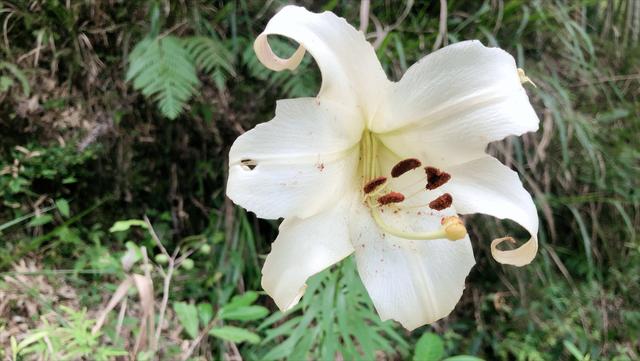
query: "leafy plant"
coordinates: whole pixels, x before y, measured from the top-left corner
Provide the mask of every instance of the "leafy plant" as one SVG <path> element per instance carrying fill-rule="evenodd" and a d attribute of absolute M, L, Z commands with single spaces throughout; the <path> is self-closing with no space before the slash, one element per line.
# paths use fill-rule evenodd
<path fill-rule="evenodd" d="M 278 312 L 267 318 L 258 329 L 265 332 L 266 336 L 261 345 L 265 346 L 281 339 L 269 351 L 259 356 L 261 360 L 298 359 L 334 359 L 339 355 L 346 360 L 359 359 L 373 360 L 378 350 L 390 355 L 407 355 L 409 345 L 400 334 L 395 331 L 393 321 L 382 322 L 376 313 L 366 292 L 357 274 L 353 260 L 349 258 L 336 268 L 322 272 L 310 279 L 302 301 L 287 314 Z"/>
<path fill-rule="evenodd" d="M 24 72 L 20 70 L 17 66 L 11 63 L 4 61 L 0 61 L 0 74 L 2 74 L 2 71 L 6 69 L 8 73 L 7 75 L 0 75 L 0 87 L 0 93 L 8 91 L 14 84 L 14 79 L 18 80 L 22 89 L 23 95 L 28 97 L 30 95 L 31 89 L 30 85 Z"/>
<path fill-rule="evenodd" d="M 421 335 L 416 344 L 413 359 L 413 361 L 483 361 L 482 359 L 474 356 L 466 355 L 459 355 L 445 358 L 445 346 L 444 342 L 440 336 L 431 332 L 426 332 Z"/>
<path fill-rule="evenodd" d="M 57 324 L 51 324 L 43 319 L 44 326 L 29 333 L 19 342 L 12 337 L 11 348 L 13 355 L 13 360 L 18 360 L 18 356 L 38 355 L 43 357 L 62 361 L 80 359 L 86 357 L 98 361 L 107 361 L 119 356 L 125 356 L 129 353 L 119 348 L 106 345 L 102 340 L 103 335 L 99 332 L 91 332 L 95 321 L 87 318 L 87 314 L 85 310 L 78 311 L 61 305 L 62 315 Z"/>
<path fill-rule="evenodd" d="M 230 76 L 237 76 L 233 66 L 233 56 L 219 39 L 213 37 L 197 36 L 183 38 L 183 43 L 185 48 L 192 58 L 198 69 L 209 75 L 213 80 L 219 90 L 224 90 L 226 79 Z"/>
<path fill-rule="evenodd" d="M 187 101 L 191 98 L 199 83 L 196 73 L 196 69 L 190 56 L 179 38 L 172 36 L 146 38 L 137 44 L 129 56 L 129 68 L 126 75 L 126 81 L 133 81 L 134 88 L 143 92 L 141 93 L 157 102 L 162 113 L 170 119 L 174 119 L 179 115 Z"/>
<path fill-rule="evenodd" d="M 213 318 L 212 307 L 209 303 L 201 303 L 197 305 L 190 304 L 183 302 L 175 302 L 174 309 L 180 322 L 191 339 L 197 339 L 201 328 L 209 335 L 223 340 L 235 343 L 240 343 L 247 342 L 256 344 L 262 339 L 257 334 L 245 328 L 223 325 L 223 321 L 252 321 L 259 320 L 267 316 L 270 312 L 265 307 L 252 304 L 257 300 L 258 296 L 257 292 L 249 291 L 242 295 L 233 297 L 232 300 L 221 308 Z"/>

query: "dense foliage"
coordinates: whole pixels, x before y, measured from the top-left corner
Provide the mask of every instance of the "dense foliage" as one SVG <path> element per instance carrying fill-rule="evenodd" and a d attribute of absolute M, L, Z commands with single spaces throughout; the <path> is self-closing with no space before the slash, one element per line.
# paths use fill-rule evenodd
<path fill-rule="evenodd" d="M 370 2 L 368 36 L 390 78 L 398 80 L 410 65 L 438 47 L 464 39 L 476 39 L 509 51 L 537 86 L 527 88 L 542 123 L 538 132 L 492 144 L 490 151 L 519 172 L 527 189 L 534 195 L 541 219 L 540 252 L 533 264 L 524 268 L 504 267 L 491 260 L 487 241 L 507 232 L 513 225 L 478 216 L 468 218 L 477 260 L 461 302 L 450 317 L 409 334 L 392 321 L 380 322 L 350 260 L 313 278 L 301 303 L 284 316 L 260 290 L 260 266 L 277 232 L 277 223 L 258 220 L 225 198 L 226 158 L 230 144 L 242 132 L 272 117 L 276 98 L 312 96 L 319 90 L 320 75 L 309 55 L 295 72 L 273 73 L 262 66 L 254 56 L 251 43 L 283 1 L 108 1 L 0 0 L 0 356 L 9 359 L 110 359 L 128 354 L 134 359 L 342 359 L 493 360 L 635 360 L 640 358 L 640 96 L 640 2 L 633 0 L 594 0 L 378 1 Z M 358 27 L 361 8 L 356 2 L 300 1 L 311 10 L 331 10 Z M 285 39 L 276 39 L 275 51 L 290 55 L 296 46 Z"/>

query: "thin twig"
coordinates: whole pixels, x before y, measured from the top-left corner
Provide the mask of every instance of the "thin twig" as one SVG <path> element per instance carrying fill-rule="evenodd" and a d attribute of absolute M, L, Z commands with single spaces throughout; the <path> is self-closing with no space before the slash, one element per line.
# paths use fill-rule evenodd
<path fill-rule="evenodd" d="M 158 342 L 153 336 L 154 328 L 154 317 L 155 319 L 154 310 L 154 303 L 153 280 L 151 276 L 151 271 L 152 267 L 149 261 L 147 252 L 146 247 L 141 247 L 141 251 L 143 256 L 145 279 L 151 287 L 150 292 L 150 298 L 148 307 L 143 307 L 149 310 L 147 316 L 149 319 L 148 327 L 149 327 L 148 337 L 151 349 L 154 354 L 157 350 Z M 142 291 L 141 293 L 141 303 L 142 301 Z"/>
<path fill-rule="evenodd" d="M 439 27 L 439 31 L 436 39 L 433 46 L 434 51 L 440 48 L 441 44 L 447 45 L 447 0 L 440 0 L 440 10 Z"/>
<path fill-rule="evenodd" d="M 168 302 L 170 285 L 174 270 L 175 265 L 173 258 L 169 258 L 169 262 L 167 274 L 164 278 L 163 289 L 163 296 L 160 308 L 157 329 L 156 327 L 155 342 L 157 344 L 159 344 L 160 337 L 166 311 Z"/>
<path fill-rule="evenodd" d="M 144 220 L 153 239 L 159 247 L 162 253 L 168 257 L 168 269 L 165 276 L 163 274 L 163 295 L 159 313 L 158 324 L 155 333 L 155 345 L 159 344 L 163 324 L 168 302 L 171 281 L 176 263 L 176 257 L 179 251 L 179 247 L 175 250 L 173 255 L 169 255 L 166 249 L 162 244 L 146 214 Z"/>
<path fill-rule="evenodd" d="M 116 325 L 115 334 L 115 338 L 114 343 L 118 344 L 117 343 L 120 337 L 120 335 L 126 314 L 127 304 L 128 304 L 127 299 L 125 297 L 121 303 L 120 311 L 118 317 Z"/>
<path fill-rule="evenodd" d="M 152 237 L 152 238 L 159 247 L 162 253 L 168 257 L 171 257 L 164 246 L 162 244 L 153 227 L 149 219 L 145 214 L 143 218 Z"/>
<path fill-rule="evenodd" d="M 218 319 L 214 318 L 208 324 L 199 334 L 189 347 L 185 352 L 183 355 L 181 360 L 184 361 L 188 360 L 202 340 L 216 324 L 217 322 L 218 324 Z"/>
<path fill-rule="evenodd" d="M 368 27 L 369 20 L 370 4 L 370 0 L 363 0 L 361 1 L 360 12 L 360 25 L 359 30 L 366 34 L 366 31 Z"/>
<path fill-rule="evenodd" d="M 407 0 L 405 8 L 403 12 L 399 17 L 393 25 L 382 27 L 382 26 L 378 19 L 371 13 L 371 18 L 376 26 L 376 39 L 373 44 L 373 47 L 376 49 L 380 46 L 388 34 L 392 31 L 399 27 L 409 14 L 414 4 L 414 0 Z"/>

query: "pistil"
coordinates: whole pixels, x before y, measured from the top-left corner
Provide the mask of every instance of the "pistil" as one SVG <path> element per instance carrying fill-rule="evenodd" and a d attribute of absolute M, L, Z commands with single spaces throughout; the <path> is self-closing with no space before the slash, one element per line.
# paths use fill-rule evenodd
<path fill-rule="evenodd" d="M 460 219 L 455 216 L 443 218 L 440 229 L 429 232 L 410 232 L 402 230 L 388 224 L 383 220 L 381 208 L 395 204 L 401 204 L 406 198 L 404 194 L 396 191 L 388 190 L 388 178 L 380 174 L 378 155 L 378 139 L 366 129 L 361 140 L 361 149 L 360 167 L 363 177 L 363 189 L 364 200 L 370 209 L 373 218 L 378 227 L 385 233 L 409 240 L 431 240 L 442 239 L 457 240 L 463 238 L 466 234 L 466 229 Z M 427 185 L 421 190 L 434 189 L 445 183 L 451 178 L 449 174 L 432 167 L 425 167 Z M 391 177 L 396 178 L 423 165 L 418 159 L 409 158 L 401 161 L 395 165 L 391 171 Z M 452 200 L 451 194 L 446 193 L 428 204 L 433 209 L 440 210 L 450 207 Z M 377 195 L 385 192 L 382 196 Z"/>

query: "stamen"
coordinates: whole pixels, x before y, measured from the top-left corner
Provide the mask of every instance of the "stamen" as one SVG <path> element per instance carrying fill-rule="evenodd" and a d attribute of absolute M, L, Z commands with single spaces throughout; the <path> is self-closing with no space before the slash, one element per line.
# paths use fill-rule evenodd
<path fill-rule="evenodd" d="M 518 68 L 517 70 L 520 82 L 521 82 L 521 84 L 529 83 L 535 87 L 537 88 L 537 85 L 527 76 L 522 68 Z"/>
<path fill-rule="evenodd" d="M 364 185 L 363 190 L 365 194 L 369 194 L 377 189 L 382 185 L 386 183 L 387 179 L 386 177 L 382 176 L 375 178 Z"/>
<path fill-rule="evenodd" d="M 369 205 L 371 208 L 371 213 L 375 222 L 385 233 L 409 240 L 428 240 L 447 239 L 454 241 L 463 238 L 467 233 L 463 223 L 457 216 L 446 217 L 441 220 L 442 225 L 440 229 L 434 231 L 420 232 L 409 232 L 398 229 L 386 223 L 382 218 L 380 209 L 372 205 L 369 199 Z"/>
<path fill-rule="evenodd" d="M 439 211 L 443 210 L 451 206 L 452 202 L 452 197 L 449 193 L 445 193 L 434 200 L 432 201 L 428 204 L 429 208 Z"/>
<path fill-rule="evenodd" d="M 425 171 L 427 175 L 427 182 L 426 189 L 433 190 L 441 186 L 446 183 L 451 179 L 451 174 L 444 172 L 437 168 L 428 166 L 429 167 L 425 167 Z"/>
<path fill-rule="evenodd" d="M 392 177 L 396 178 L 409 171 L 421 166 L 421 162 L 417 159 L 413 158 L 409 158 L 403 160 L 399 162 L 392 168 L 391 173 Z"/>
<path fill-rule="evenodd" d="M 405 198 L 403 194 L 398 192 L 391 192 L 382 196 L 377 199 L 379 205 L 386 205 L 390 203 L 398 203 L 404 201 Z"/>
<path fill-rule="evenodd" d="M 455 216 L 448 217 L 444 217 L 441 221 L 442 227 L 447 239 L 453 241 L 461 239 L 466 236 L 467 232 L 463 222 L 459 217 Z"/>

